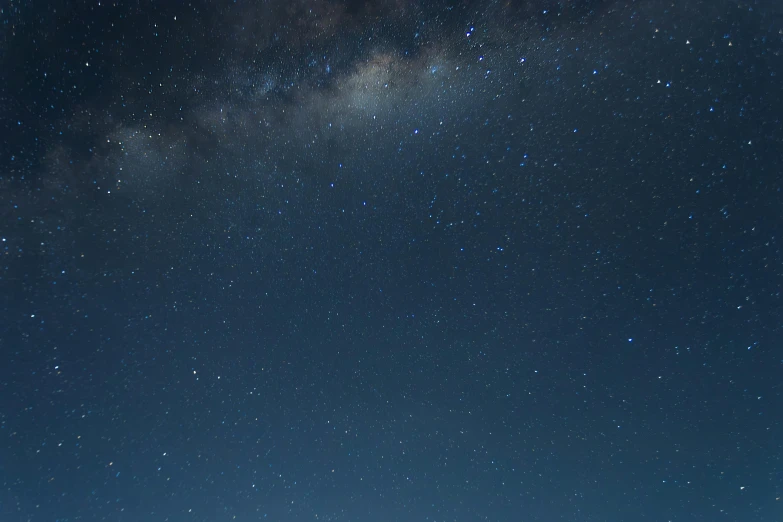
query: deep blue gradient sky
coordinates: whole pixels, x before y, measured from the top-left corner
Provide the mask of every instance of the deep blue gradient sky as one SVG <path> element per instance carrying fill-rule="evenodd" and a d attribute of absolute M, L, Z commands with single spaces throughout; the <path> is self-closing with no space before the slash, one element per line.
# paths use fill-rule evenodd
<path fill-rule="evenodd" d="M 4 522 L 171 522 L 268 521 L 772 522 L 783 520 L 783 176 L 783 7 L 777 2 L 581 0 L 555 2 L 271 0 L 267 2 L 11 2 L 0 10 L 0 519 Z"/>

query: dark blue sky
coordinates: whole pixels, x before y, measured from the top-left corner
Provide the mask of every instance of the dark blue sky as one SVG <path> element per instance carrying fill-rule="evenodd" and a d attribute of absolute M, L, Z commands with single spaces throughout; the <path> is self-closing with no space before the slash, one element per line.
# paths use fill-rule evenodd
<path fill-rule="evenodd" d="M 545 1 L 540 2 L 275 1 L 257 2 L 133 3 L 14 2 L 0 11 L 0 513 L 3 522 L 422 521 L 620 522 L 775 521 L 783 520 L 783 257 L 782 252 L 783 8 L 775 2 Z"/>

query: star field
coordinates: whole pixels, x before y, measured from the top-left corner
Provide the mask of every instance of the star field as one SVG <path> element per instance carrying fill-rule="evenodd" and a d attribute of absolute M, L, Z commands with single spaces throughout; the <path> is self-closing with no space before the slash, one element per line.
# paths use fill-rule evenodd
<path fill-rule="evenodd" d="M 10 2 L 0 8 L 0 519 L 4 522 L 145 521 L 430 521 L 610 522 L 773 521 L 783 520 L 783 255 L 782 250 L 783 8 L 774 2 L 666 2 L 659 0 L 411 1 L 101 2 Z"/>

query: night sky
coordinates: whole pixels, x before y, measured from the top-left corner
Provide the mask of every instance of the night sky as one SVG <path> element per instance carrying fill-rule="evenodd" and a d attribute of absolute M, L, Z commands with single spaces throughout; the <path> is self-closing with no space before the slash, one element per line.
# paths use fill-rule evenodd
<path fill-rule="evenodd" d="M 544 0 L 512 1 L 465 0 L 7 1 L 0 3 L 0 522 L 220 522 L 224 521 L 467 522 L 780 522 L 783 514 L 783 4 L 775 0 Z"/>

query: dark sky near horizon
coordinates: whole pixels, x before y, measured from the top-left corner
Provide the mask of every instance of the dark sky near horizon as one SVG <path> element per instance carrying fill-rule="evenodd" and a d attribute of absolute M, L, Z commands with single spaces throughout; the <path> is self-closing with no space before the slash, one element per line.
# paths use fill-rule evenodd
<path fill-rule="evenodd" d="M 773 1 L 596 0 L 504 2 L 473 0 L 130 2 L 6 1 L 0 5 L 0 520 L 4 522 L 179 522 L 262 521 L 779 522 L 783 515 L 783 4 Z"/>

